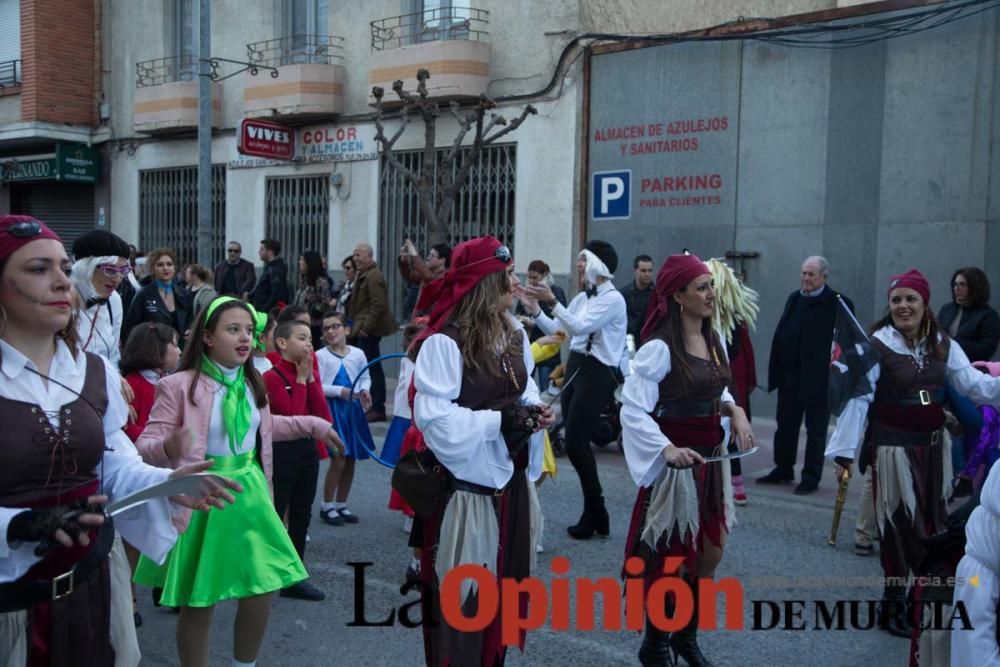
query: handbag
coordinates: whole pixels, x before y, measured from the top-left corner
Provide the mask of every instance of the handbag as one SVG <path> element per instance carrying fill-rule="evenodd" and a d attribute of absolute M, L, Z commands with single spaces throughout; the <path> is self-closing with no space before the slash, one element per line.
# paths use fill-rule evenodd
<path fill-rule="evenodd" d="M 446 494 L 446 480 L 444 472 L 440 464 L 429 449 L 418 451 L 414 449 L 409 451 L 400 458 L 393 471 L 391 481 L 392 488 L 398 492 L 414 511 L 415 515 L 422 519 L 430 518 Z"/>

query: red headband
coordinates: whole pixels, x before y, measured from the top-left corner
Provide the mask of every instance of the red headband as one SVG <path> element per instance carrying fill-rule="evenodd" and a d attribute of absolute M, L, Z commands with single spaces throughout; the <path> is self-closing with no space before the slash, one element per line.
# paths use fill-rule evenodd
<path fill-rule="evenodd" d="M 60 237 L 41 221 L 31 216 L 23 215 L 2 215 L 0 219 L 0 261 L 4 261 L 17 250 L 31 242 L 42 239 L 61 241 Z"/>
<path fill-rule="evenodd" d="M 901 288 L 910 288 L 917 292 L 923 299 L 927 305 L 930 301 L 930 289 L 929 284 L 925 277 L 917 269 L 912 269 L 904 273 L 892 277 L 887 292 L 887 297 L 894 289 Z"/>
<path fill-rule="evenodd" d="M 647 310 L 646 319 L 641 331 L 640 337 L 641 341 L 647 340 L 659 327 L 666 318 L 672 301 L 671 296 L 682 289 L 698 276 L 712 273 L 707 265 L 695 255 L 690 254 L 670 255 L 659 270 L 655 283 L 655 292 Z"/>
<path fill-rule="evenodd" d="M 457 245 L 452 252 L 449 269 L 443 276 L 423 286 L 415 309 L 419 312 L 431 308 L 428 324 L 415 340 L 415 345 L 440 330 L 447 324 L 454 309 L 465 295 L 471 291 L 486 275 L 505 270 L 513 261 L 506 247 L 494 237 L 488 236 L 473 239 Z M 506 254 L 507 260 L 500 256 Z"/>

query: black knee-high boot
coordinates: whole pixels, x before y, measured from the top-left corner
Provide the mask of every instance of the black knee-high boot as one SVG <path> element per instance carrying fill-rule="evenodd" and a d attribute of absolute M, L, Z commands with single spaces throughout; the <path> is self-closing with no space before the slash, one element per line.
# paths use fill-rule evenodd
<path fill-rule="evenodd" d="M 674 667 L 675 663 L 671 654 L 670 633 L 659 629 L 651 622 L 647 613 L 645 624 L 645 631 L 638 655 L 640 663 L 643 667 Z"/>
<path fill-rule="evenodd" d="M 675 654 L 675 658 L 680 655 L 690 667 L 714 667 L 713 663 L 708 660 L 701 651 L 697 642 L 697 632 L 700 597 L 698 593 L 698 579 L 693 577 L 688 580 L 691 587 L 693 602 L 692 617 L 687 625 L 679 631 L 673 634 L 670 642 Z"/>

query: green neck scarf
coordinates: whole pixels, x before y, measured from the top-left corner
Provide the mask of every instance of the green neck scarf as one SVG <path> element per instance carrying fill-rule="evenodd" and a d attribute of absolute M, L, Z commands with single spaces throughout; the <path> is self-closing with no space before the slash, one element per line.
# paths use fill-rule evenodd
<path fill-rule="evenodd" d="M 206 356 L 202 360 L 201 370 L 206 375 L 224 386 L 226 390 L 222 405 L 223 419 L 231 452 L 236 455 L 251 426 L 252 409 L 246 395 L 246 386 L 244 374 L 244 367 L 240 366 L 234 379 L 230 380 L 215 363 Z"/>

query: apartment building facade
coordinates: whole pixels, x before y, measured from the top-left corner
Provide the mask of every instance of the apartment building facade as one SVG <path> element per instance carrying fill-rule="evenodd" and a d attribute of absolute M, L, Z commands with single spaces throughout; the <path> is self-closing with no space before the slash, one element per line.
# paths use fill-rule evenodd
<path fill-rule="evenodd" d="M 91 0 L 0 0 L 0 211 L 31 214 L 47 220 L 69 245 L 76 236 L 99 224 L 107 224 L 108 184 L 98 144 L 109 136 L 108 128 L 100 129 L 100 7 Z"/>
<path fill-rule="evenodd" d="M 391 263 L 406 236 L 425 246 L 426 232 L 411 185 L 380 160 L 374 137 L 372 85 L 381 85 L 392 102 L 391 82 L 398 78 L 413 90 L 417 68 L 429 69 L 431 96 L 442 104 L 436 139 L 441 150 L 451 146 L 458 128 L 447 107 L 451 101 L 466 103 L 485 93 L 499 102 L 496 111 L 511 119 L 529 102 L 539 110 L 518 129 L 485 151 L 456 207 L 453 241 L 488 232 L 506 241 L 524 262 L 543 257 L 558 276 L 569 276 L 582 234 L 587 206 L 581 205 L 585 59 L 577 35 L 602 32 L 638 33 L 684 31 L 737 19 L 729 3 L 562 0 L 542 3 L 489 0 L 374 0 L 362 3 L 327 0 L 213 0 L 211 54 L 215 58 L 258 63 L 257 73 L 242 72 L 213 84 L 213 167 L 214 245 L 220 253 L 227 238 L 241 242 L 250 257 L 263 237 L 279 238 L 293 258 L 304 249 L 318 249 L 335 269 L 358 241 L 372 243 L 382 264 Z M 195 247 L 196 121 L 197 0 L 163 0 L 159 2 L 107 3 L 105 20 L 109 41 L 104 86 L 110 101 L 110 129 L 115 138 L 106 144 L 105 155 L 113 183 L 110 219 L 113 230 L 144 248 L 164 244 L 178 247 L 182 259 L 193 259 Z M 244 118 L 272 122 L 292 129 L 295 146 L 294 161 L 275 161 L 241 155 L 238 134 Z M 776 15 L 836 7 L 836 3 L 813 0 L 747 2 L 739 13 Z M 405 165 L 417 166 L 425 137 L 420 121 L 413 120 L 395 147 Z M 239 71 L 240 64 L 218 61 L 220 78 Z"/>

